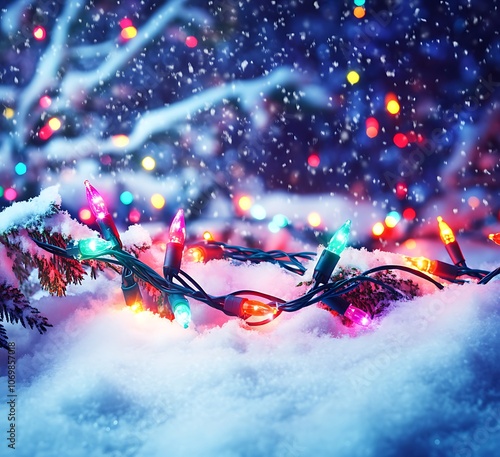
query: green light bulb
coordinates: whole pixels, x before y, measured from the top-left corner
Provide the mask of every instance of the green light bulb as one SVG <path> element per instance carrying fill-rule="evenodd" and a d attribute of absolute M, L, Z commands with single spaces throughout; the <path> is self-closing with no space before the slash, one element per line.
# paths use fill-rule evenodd
<path fill-rule="evenodd" d="M 185 329 L 189 327 L 191 320 L 191 312 L 189 304 L 187 300 L 183 295 L 179 294 L 170 294 L 167 298 L 173 313 L 176 321 Z"/>
<path fill-rule="evenodd" d="M 339 255 L 343 252 L 347 245 L 349 238 L 350 231 L 351 225 L 351 220 L 347 220 L 334 234 L 330 240 L 327 249 L 331 252 Z"/>
<path fill-rule="evenodd" d="M 81 259 L 89 259 L 94 258 L 108 251 L 113 249 L 116 245 L 116 243 L 99 238 L 91 238 L 87 239 L 81 240 L 78 243 L 78 251 L 79 249 L 78 258 Z"/>

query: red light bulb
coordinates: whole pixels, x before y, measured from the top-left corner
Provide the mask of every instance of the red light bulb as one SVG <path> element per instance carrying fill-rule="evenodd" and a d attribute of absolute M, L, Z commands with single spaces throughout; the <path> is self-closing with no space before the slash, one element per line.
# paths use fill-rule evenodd
<path fill-rule="evenodd" d="M 169 235 L 169 242 L 179 244 L 184 246 L 186 235 L 185 221 L 183 209 L 179 209 L 170 226 Z"/>
<path fill-rule="evenodd" d="M 166 248 L 163 270 L 164 276 L 167 279 L 171 279 L 173 275 L 177 274 L 180 269 L 185 240 L 186 238 L 186 232 L 184 214 L 183 210 L 179 209 L 170 226 L 168 241 Z"/>
<path fill-rule="evenodd" d="M 96 219 L 104 239 L 106 240 L 115 242 L 117 246 L 122 247 L 122 245 L 118 231 L 111 215 L 108 210 L 100 193 L 92 186 L 88 180 L 84 181 L 86 189 L 86 195 L 89 206 L 92 213 Z"/>
<path fill-rule="evenodd" d="M 89 206 L 93 214 L 96 219 L 104 219 L 109 212 L 101 195 L 90 183 L 87 179 L 84 183 L 86 187 L 86 195 Z"/>

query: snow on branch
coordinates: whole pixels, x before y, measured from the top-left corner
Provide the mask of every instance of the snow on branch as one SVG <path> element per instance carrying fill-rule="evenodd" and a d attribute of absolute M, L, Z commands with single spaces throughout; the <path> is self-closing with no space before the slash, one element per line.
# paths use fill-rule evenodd
<path fill-rule="evenodd" d="M 22 96 L 19 98 L 17 130 L 16 140 L 21 148 L 24 143 L 26 136 L 30 130 L 26 124 L 28 118 L 33 105 L 45 91 L 52 87 L 57 81 L 57 73 L 61 70 L 61 65 L 66 55 L 67 40 L 70 35 L 69 31 L 72 23 L 78 16 L 79 11 L 84 7 L 84 2 L 72 1 L 65 3 L 65 6 L 52 31 L 52 39 L 43 55 L 40 58 L 37 66 L 37 70 L 28 86 L 23 89 Z"/>
<path fill-rule="evenodd" d="M 87 92 L 113 77 L 116 75 L 116 71 L 124 67 L 133 55 L 134 55 L 142 49 L 155 37 L 164 30 L 165 26 L 179 15 L 182 10 L 181 7 L 185 0 L 174 0 L 167 3 L 143 26 L 139 30 L 137 35 L 134 39 L 127 42 L 124 46 L 117 48 L 107 48 L 110 53 L 104 54 L 105 58 L 100 66 L 93 70 L 88 72 L 69 72 L 62 82 L 59 101 L 54 104 L 53 109 L 57 109 L 65 106 L 66 100 L 70 100 L 75 93 Z M 86 51 L 87 55 L 91 49 L 87 49 Z"/>
<path fill-rule="evenodd" d="M 225 103 L 229 100 L 233 100 L 247 107 L 255 97 L 263 95 L 287 85 L 291 85 L 299 82 L 300 75 L 289 68 L 281 67 L 259 78 L 248 80 L 240 80 L 222 84 L 205 90 L 190 97 L 168 106 L 146 112 L 139 119 L 129 137 L 129 144 L 123 148 L 117 147 L 111 138 L 101 140 L 89 135 L 73 139 L 58 138 L 51 141 L 44 149 L 44 153 L 52 159 L 64 158 L 68 159 L 77 156 L 85 156 L 91 153 L 127 153 L 139 148 L 150 139 L 153 135 L 161 133 L 171 128 L 180 121 L 190 118 L 195 113 L 210 109 L 214 104 Z"/>

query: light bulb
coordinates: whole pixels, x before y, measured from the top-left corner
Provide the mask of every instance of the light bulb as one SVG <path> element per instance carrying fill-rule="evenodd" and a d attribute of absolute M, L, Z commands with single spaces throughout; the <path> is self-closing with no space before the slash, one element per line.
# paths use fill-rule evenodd
<path fill-rule="evenodd" d="M 86 195 L 89 206 L 93 214 L 96 219 L 104 219 L 109 212 L 106 206 L 103 198 L 99 192 L 92 186 L 88 180 L 84 180 L 84 184 L 86 188 Z"/>
<path fill-rule="evenodd" d="M 322 253 L 316 265 L 313 273 L 313 277 L 317 285 L 324 284 L 328 282 L 335 267 L 340 259 L 340 255 L 346 247 L 348 242 L 350 231 L 351 221 L 347 220 L 334 234 L 330 240 L 326 249 Z"/>
<path fill-rule="evenodd" d="M 454 264 L 462 267 L 466 266 L 466 262 L 459 245 L 455 238 L 455 236 L 453 232 L 446 222 L 444 222 L 443 218 L 441 216 L 437 217 L 439 227 L 441 240 L 445 245 L 447 251 Z"/>
<path fill-rule="evenodd" d="M 166 300 L 170 308 L 174 315 L 175 321 L 179 323 L 183 328 L 188 328 L 190 324 L 191 320 L 191 312 L 189 303 L 183 295 L 179 294 L 169 294 L 166 296 Z"/>
<path fill-rule="evenodd" d="M 194 246 L 187 249 L 183 256 L 184 260 L 188 262 L 203 263 L 205 259 L 205 252 L 203 248 L 199 246 Z"/>
<path fill-rule="evenodd" d="M 423 257 L 405 257 L 408 262 L 419 270 L 425 272 L 431 273 L 432 274 L 435 269 L 436 263 L 436 261 L 431 261 L 430 259 Z"/>
<path fill-rule="evenodd" d="M 339 296 L 335 296 L 331 297 L 321 298 L 321 302 L 328 307 L 338 313 L 346 317 L 356 324 L 366 326 L 371 323 L 371 318 L 368 313 L 356 307 L 343 298 Z"/>
<path fill-rule="evenodd" d="M 169 233 L 169 242 L 179 244 L 184 246 L 186 235 L 185 221 L 183 209 L 179 209 L 170 226 Z"/>
<path fill-rule="evenodd" d="M 86 189 L 86 196 L 91 211 L 94 216 L 103 236 L 106 240 L 113 241 L 120 249 L 122 246 L 121 240 L 113 219 L 106 206 L 104 200 L 99 192 L 92 186 L 88 180 L 84 181 Z"/>
<path fill-rule="evenodd" d="M 438 260 L 431 260 L 424 257 L 406 257 L 406 260 L 413 266 L 422 271 L 449 281 L 454 281 L 460 274 L 460 269 L 458 266 L 449 264 Z"/>
<path fill-rule="evenodd" d="M 276 307 L 256 300 L 244 299 L 241 306 L 241 316 L 243 317 L 247 316 L 258 317 L 264 317 L 267 319 L 271 318 L 278 312 Z"/>
<path fill-rule="evenodd" d="M 500 233 L 495 233 L 497 234 L 490 234 L 489 233 L 488 238 L 497 244 L 500 245 Z"/>
<path fill-rule="evenodd" d="M 441 216 L 437 217 L 437 218 L 439 226 L 440 234 L 441 239 L 445 245 L 447 245 L 455 241 L 455 237 L 453 232 L 449 226 L 443 219 Z"/>
<path fill-rule="evenodd" d="M 346 317 L 356 324 L 363 326 L 369 325 L 371 321 L 370 315 L 366 312 L 356 307 L 351 304 L 347 309 L 344 314 L 345 318 Z"/>
<path fill-rule="evenodd" d="M 105 240 L 101 238 L 91 238 L 87 239 L 81 240 L 77 243 L 78 252 L 76 256 L 77 260 L 82 260 L 91 259 L 103 254 L 113 249 L 116 246 L 113 242 Z"/>
<path fill-rule="evenodd" d="M 265 323 L 277 317 L 280 312 L 275 303 L 264 303 L 260 301 L 245 298 L 234 295 L 228 295 L 224 301 L 223 312 L 228 315 L 240 317 L 245 320 L 253 318 L 260 318 L 258 323 Z"/>
<path fill-rule="evenodd" d="M 183 256 L 183 260 L 190 262 L 205 263 L 211 260 L 218 259 L 222 259 L 224 255 L 224 251 L 222 246 L 205 241 L 204 241 L 190 245 L 187 249 L 186 249 Z"/>
<path fill-rule="evenodd" d="M 169 233 L 169 240 L 166 246 L 165 258 L 163 268 L 164 277 L 169 278 L 178 273 L 180 269 L 186 234 L 184 214 L 183 210 L 179 209 L 170 226 Z"/>
<path fill-rule="evenodd" d="M 334 234 L 330 240 L 327 249 L 331 252 L 339 255 L 343 252 L 347 245 L 349 238 L 350 231 L 351 225 L 351 221 L 347 220 Z"/>
<path fill-rule="evenodd" d="M 134 312 L 138 312 L 142 311 L 142 302 L 143 304 L 142 295 L 139 286 L 136 281 L 132 272 L 129 268 L 123 268 L 122 275 L 122 284 L 121 286 L 125 301 L 127 306 L 131 307 Z"/>

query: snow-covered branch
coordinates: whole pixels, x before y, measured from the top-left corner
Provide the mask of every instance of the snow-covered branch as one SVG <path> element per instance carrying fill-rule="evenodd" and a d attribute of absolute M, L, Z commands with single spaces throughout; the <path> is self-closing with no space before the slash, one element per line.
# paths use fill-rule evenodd
<path fill-rule="evenodd" d="M 280 68 L 260 78 L 249 80 L 241 80 L 222 84 L 191 96 L 174 104 L 144 113 L 139 119 L 129 137 L 129 142 L 126 147 L 118 148 L 111 138 L 99 139 L 89 135 L 69 140 L 64 138 L 52 140 L 44 149 L 44 153 L 51 159 L 70 159 L 87 156 L 91 153 L 126 153 L 138 149 L 154 135 L 168 130 L 182 120 L 186 120 L 195 114 L 209 109 L 219 103 L 226 103 L 231 100 L 244 105 L 248 105 L 257 97 L 261 97 L 284 86 L 292 85 L 298 83 L 301 78 L 299 74 L 288 68 Z"/>

